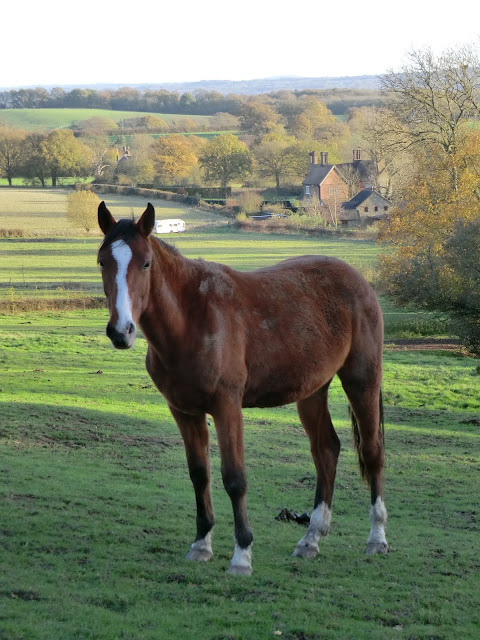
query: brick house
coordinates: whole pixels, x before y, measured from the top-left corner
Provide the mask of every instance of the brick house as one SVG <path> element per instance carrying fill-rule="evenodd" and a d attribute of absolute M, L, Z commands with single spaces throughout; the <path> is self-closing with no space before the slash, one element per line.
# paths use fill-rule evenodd
<path fill-rule="evenodd" d="M 320 201 L 320 205 L 326 209 L 326 212 L 336 216 L 340 208 L 342 202 L 349 199 L 349 189 L 348 184 L 335 165 L 328 164 L 328 153 L 321 151 L 321 155 L 320 163 L 317 163 L 317 157 L 316 152 L 311 152 L 308 173 L 302 183 L 304 187 L 304 197 L 308 200 L 315 198 Z"/>
<path fill-rule="evenodd" d="M 304 197 L 307 202 L 314 198 L 318 199 L 325 218 L 331 222 L 352 226 L 363 224 L 386 217 L 392 203 L 373 188 L 375 167 L 375 163 L 367 160 L 361 160 L 360 150 L 354 150 L 352 163 L 328 164 L 328 153 L 321 151 L 319 164 L 316 152 L 310 152 L 309 170 L 302 184 L 304 188 Z"/>

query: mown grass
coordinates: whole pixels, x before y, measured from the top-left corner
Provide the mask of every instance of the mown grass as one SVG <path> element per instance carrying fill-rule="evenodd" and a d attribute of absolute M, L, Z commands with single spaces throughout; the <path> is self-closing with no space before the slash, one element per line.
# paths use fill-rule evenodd
<path fill-rule="evenodd" d="M 369 558 L 362 555 L 368 531 L 368 490 L 360 480 L 350 435 L 345 396 L 335 380 L 329 406 L 343 445 L 337 477 L 332 530 L 313 562 L 289 557 L 303 530 L 298 525 L 274 520 L 283 506 L 298 512 L 311 509 L 314 490 L 314 471 L 308 444 L 293 407 L 245 411 L 250 518 L 255 532 L 253 577 L 240 580 L 225 573 L 233 548 L 231 507 L 221 484 L 216 436 L 211 427 L 214 501 L 217 515 L 213 561 L 203 566 L 183 560 L 195 530 L 194 502 L 180 437 L 162 397 L 153 387 L 144 367 L 145 341 L 140 337 L 132 352 L 114 352 L 104 334 L 107 312 L 99 309 L 81 312 L 7 315 L 0 318 L 1 421 L 0 442 L 2 453 L 0 500 L 0 637 L 4 640 L 98 638 L 244 640 L 284 637 L 293 640 L 399 639 L 426 640 L 477 639 L 480 620 L 478 537 L 478 472 L 480 461 L 480 372 L 476 360 L 437 353 L 385 352 L 385 383 L 387 460 L 385 494 L 389 515 L 388 537 L 391 548 L 389 556 Z"/>
<path fill-rule="evenodd" d="M 2 230 L 17 229 L 22 229 L 21 237 L 30 237 L 40 239 L 44 241 L 49 238 L 81 237 L 100 238 L 100 231 L 96 229 L 89 234 L 80 228 L 72 226 L 66 218 L 66 199 L 71 190 L 67 189 L 53 189 L 33 188 L 25 189 L 12 187 L 7 189 L 0 189 L 0 235 Z M 203 211 L 190 207 L 185 207 L 179 204 L 162 200 L 153 200 L 158 218 L 181 217 L 188 223 L 190 229 L 200 226 L 209 227 L 212 223 L 227 222 L 214 212 Z M 136 196 L 126 196 L 118 194 L 108 194 L 99 198 L 104 199 L 118 218 L 130 217 L 134 215 L 138 218 L 144 210 L 147 204 L 145 198 Z"/>
<path fill-rule="evenodd" d="M 1 114 L 1 121 L 10 127 L 28 130 L 36 130 L 40 129 L 49 130 L 71 127 L 73 123 L 89 119 L 93 117 L 103 117 L 117 122 L 121 120 L 149 115 L 156 115 L 169 124 L 173 122 L 178 122 L 186 118 L 191 119 L 201 124 L 206 124 L 210 121 L 211 116 L 188 115 L 151 113 L 113 110 L 64 108 L 66 109 L 2 109 Z"/>
<path fill-rule="evenodd" d="M 101 239 L 99 235 L 94 237 L 38 239 L 18 238 L 0 239 L 0 309 L 17 312 L 23 309 L 46 309 L 103 306 L 103 294 L 100 276 L 96 264 L 96 255 Z M 214 218 L 208 222 L 197 210 L 178 211 L 165 208 L 165 217 L 182 215 L 190 228 L 196 224 L 201 230 L 167 238 L 188 257 L 222 262 L 240 270 L 255 269 L 294 255 L 316 253 L 340 257 L 359 269 L 369 280 L 375 273 L 375 264 L 378 248 L 373 242 L 334 238 L 318 239 L 297 236 L 265 235 L 239 232 Z M 381 297 L 387 338 L 405 338 L 423 336 L 444 336 L 447 330 L 447 322 L 445 318 L 418 311 L 409 311 L 392 306 L 387 298 Z M 129 205 L 124 205 L 124 214 L 128 216 Z"/>
<path fill-rule="evenodd" d="M 67 190 L 33 190 L 11 189 L 0 191 L 1 206 L 0 229 L 23 229 L 22 237 L 0 238 L 0 303 L 14 311 L 23 308 L 34 299 L 40 309 L 42 300 L 54 301 L 64 298 L 71 298 L 76 305 L 80 296 L 85 296 L 89 305 L 92 296 L 102 296 L 102 287 L 96 263 L 96 253 L 101 240 L 101 232 L 97 230 L 79 236 L 79 230 L 72 227 L 65 217 Z M 158 218 L 180 217 L 186 221 L 187 232 L 178 236 L 161 236 L 174 244 L 188 257 L 224 262 L 240 270 L 252 269 L 271 264 L 284 258 L 304 253 L 323 253 L 340 256 L 361 269 L 367 270 L 373 263 L 378 249 L 372 242 L 333 238 L 323 240 L 298 236 L 266 235 L 237 231 L 224 218 L 214 213 L 159 200 L 154 202 Z M 111 194 L 104 197 L 115 216 L 121 218 L 141 215 L 146 205 L 144 198 Z"/>

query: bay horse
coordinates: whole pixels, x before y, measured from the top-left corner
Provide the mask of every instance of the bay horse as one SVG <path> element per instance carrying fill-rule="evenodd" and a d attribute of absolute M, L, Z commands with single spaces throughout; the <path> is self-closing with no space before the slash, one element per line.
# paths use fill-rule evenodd
<path fill-rule="evenodd" d="M 331 420 L 327 400 L 329 385 L 337 373 L 349 400 L 361 471 L 369 483 L 371 493 L 370 528 L 366 554 L 386 553 L 385 525 L 387 514 L 382 498 L 382 472 L 384 460 L 383 422 L 381 396 L 383 321 L 380 305 L 371 287 L 355 269 L 338 259 L 321 256 L 300 256 L 250 272 L 240 272 L 219 263 L 188 259 L 170 245 L 151 236 L 155 219 L 155 209 L 150 203 L 138 221 L 123 219 L 116 222 L 103 201 L 98 207 L 98 220 L 105 237 L 97 255 L 110 315 L 106 332 L 116 349 L 132 348 L 139 325 L 148 343 L 145 368 L 166 400 L 184 441 L 187 462 L 196 497 L 196 536 L 186 558 L 205 562 L 212 557 L 211 533 L 215 521 L 210 492 L 209 438 L 206 415 L 212 415 L 220 448 L 222 481 L 232 503 L 235 533 L 234 553 L 229 566 L 229 573 L 248 575 L 252 573 L 251 558 L 252 532 L 248 519 L 246 503 L 247 483 L 244 460 L 242 407 L 272 407 L 296 402 L 301 422 L 309 438 L 317 475 L 314 507 L 307 532 L 298 543 L 293 556 L 314 557 L 318 552 L 319 539 L 329 531 L 335 476 L 340 443 Z"/>

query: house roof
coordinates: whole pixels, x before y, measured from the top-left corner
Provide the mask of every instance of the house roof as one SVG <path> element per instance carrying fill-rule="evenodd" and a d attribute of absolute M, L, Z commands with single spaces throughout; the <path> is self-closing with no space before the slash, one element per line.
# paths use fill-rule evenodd
<path fill-rule="evenodd" d="M 304 185 L 320 185 L 331 171 L 335 168 L 335 165 L 327 164 L 310 164 L 308 173 L 302 183 Z"/>
<path fill-rule="evenodd" d="M 359 206 L 367 201 L 371 201 L 375 205 L 391 205 L 391 202 L 385 198 L 380 194 L 376 191 L 371 189 L 363 189 L 352 198 L 352 199 L 348 201 L 343 203 L 342 206 L 345 209 L 355 209 Z"/>

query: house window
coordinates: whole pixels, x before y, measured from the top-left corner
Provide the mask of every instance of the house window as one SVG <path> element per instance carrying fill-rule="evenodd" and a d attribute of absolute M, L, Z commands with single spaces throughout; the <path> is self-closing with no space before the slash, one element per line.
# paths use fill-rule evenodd
<path fill-rule="evenodd" d="M 329 186 L 329 195 L 336 195 L 340 192 L 340 188 L 339 186 L 335 186 L 331 185 L 333 186 Z"/>
<path fill-rule="evenodd" d="M 387 211 L 388 210 L 388 206 L 386 205 L 383 207 L 384 211 Z"/>
<path fill-rule="evenodd" d="M 305 195 L 310 195 L 310 186 L 308 185 L 306 186 L 305 187 Z"/>
<path fill-rule="evenodd" d="M 364 211 L 366 214 L 369 210 L 369 207 L 367 206 L 364 207 Z"/>
<path fill-rule="evenodd" d="M 374 209 L 375 212 L 378 212 L 378 206 L 375 206 Z"/>

